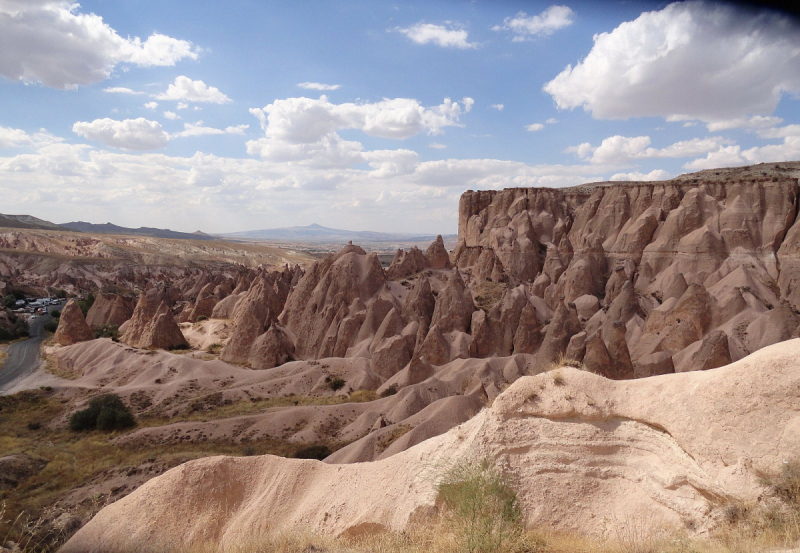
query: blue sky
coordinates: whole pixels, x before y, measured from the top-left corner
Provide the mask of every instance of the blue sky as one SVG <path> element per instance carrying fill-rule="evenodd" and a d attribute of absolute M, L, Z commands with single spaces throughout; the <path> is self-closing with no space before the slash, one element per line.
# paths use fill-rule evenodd
<path fill-rule="evenodd" d="M 749 11 L 721 3 L 441 1 L 413 2 L 191 2 L 116 1 L 0 0 L 0 186 L 4 213 L 27 213 L 58 222 L 73 220 L 223 232 L 316 223 L 355 230 L 455 233 L 459 195 L 465 190 L 517 186 L 567 186 L 598 180 L 656 180 L 703 168 L 800 159 L 800 26 L 783 14 Z"/>

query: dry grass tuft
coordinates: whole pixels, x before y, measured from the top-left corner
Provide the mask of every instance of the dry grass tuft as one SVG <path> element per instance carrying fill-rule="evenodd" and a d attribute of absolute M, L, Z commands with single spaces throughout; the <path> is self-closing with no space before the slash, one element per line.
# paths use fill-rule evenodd
<path fill-rule="evenodd" d="M 475 286 L 473 292 L 475 304 L 480 309 L 488 313 L 503 297 L 508 287 L 508 284 L 489 281 L 482 281 Z"/>
<path fill-rule="evenodd" d="M 376 447 L 379 453 L 382 453 L 398 439 L 413 429 L 412 425 L 400 424 L 391 429 L 390 431 L 382 434 L 376 441 Z"/>
<path fill-rule="evenodd" d="M 565 367 L 570 367 L 579 369 L 586 370 L 585 365 L 580 361 L 566 357 L 564 353 L 561 353 L 555 361 L 551 362 L 547 369 L 549 371 Z"/>

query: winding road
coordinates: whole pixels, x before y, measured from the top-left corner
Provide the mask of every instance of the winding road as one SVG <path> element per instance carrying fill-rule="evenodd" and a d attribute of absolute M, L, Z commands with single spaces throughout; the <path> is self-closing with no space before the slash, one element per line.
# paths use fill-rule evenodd
<path fill-rule="evenodd" d="M 11 344 L 8 349 L 8 357 L 5 363 L 0 369 L 0 396 L 6 390 L 11 388 L 16 381 L 33 373 L 40 363 L 40 345 L 47 335 L 43 327 L 46 321 L 52 318 L 48 313 L 52 310 L 59 310 L 64 306 L 56 305 L 47 307 L 48 315 L 40 315 L 30 323 L 30 339 Z"/>

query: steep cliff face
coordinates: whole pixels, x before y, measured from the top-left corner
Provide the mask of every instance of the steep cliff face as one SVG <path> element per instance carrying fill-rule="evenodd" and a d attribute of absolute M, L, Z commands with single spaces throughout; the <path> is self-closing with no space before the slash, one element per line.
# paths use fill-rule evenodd
<path fill-rule="evenodd" d="M 800 221 L 798 217 L 798 180 L 791 175 L 760 174 L 755 166 L 748 172 L 709 176 L 705 172 L 662 182 L 589 185 L 567 189 L 508 189 L 500 191 L 468 191 L 462 196 L 459 211 L 459 243 L 454 254 L 456 265 L 467 274 L 472 288 L 485 281 L 500 281 L 507 287 L 522 286 L 529 297 L 542 299 L 550 311 L 557 312 L 564 306 L 582 308 L 579 327 L 574 325 L 546 357 L 566 352 L 565 342 L 580 334 L 569 351 L 591 366 L 612 364 L 609 376 L 622 377 L 710 368 L 741 358 L 755 350 L 797 334 L 800 282 Z M 592 314 L 582 307 L 596 303 L 602 308 Z M 565 330 L 545 327 L 543 333 Z"/>

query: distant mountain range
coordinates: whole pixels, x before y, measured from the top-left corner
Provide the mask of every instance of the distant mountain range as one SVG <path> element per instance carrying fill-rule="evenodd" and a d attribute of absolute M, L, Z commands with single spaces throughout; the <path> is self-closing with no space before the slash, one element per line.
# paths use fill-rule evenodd
<path fill-rule="evenodd" d="M 129 228 L 116 225 L 111 223 L 101 224 L 94 224 L 80 221 L 61 224 L 59 228 L 70 230 L 89 233 L 102 234 L 117 234 L 143 236 L 149 236 L 161 238 L 176 239 L 209 240 L 219 239 L 218 238 L 198 231 L 194 233 L 187 233 L 174 231 L 167 229 L 149 228 L 151 227 Z"/>
<path fill-rule="evenodd" d="M 63 228 L 58 225 L 51 222 L 28 215 L 8 215 L 0 214 L 0 227 L 32 229 L 49 230 L 63 230 Z"/>
<path fill-rule="evenodd" d="M 315 224 L 300 226 L 266 229 L 223 234 L 222 237 L 256 240 L 287 242 L 341 243 L 351 241 L 355 243 L 374 242 L 400 242 L 433 241 L 437 236 L 429 234 L 420 235 L 400 233 L 396 234 L 367 231 L 354 231 L 330 228 Z"/>
<path fill-rule="evenodd" d="M 110 234 L 144 236 L 173 239 L 209 240 L 228 239 L 238 239 L 295 243 L 315 243 L 334 244 L 352 241 L 357 244 L 362 243 L 400 243 L 429 242 L 435 240 L 436 234 L 387 233 L 368 231 L 353 231 L 326 227 L 316 224 L 300 226 L 255 230 L 215 235 L 210 235 L 200 231 L 188 233 L 149 227 L 131 228 L 119 226 L 111 223 L 97 224 L 79 221 L 57 224 L 28 215 L 8 215 L 0 214 L 0 227 L 48 230 L 65 230 L 95 234 Z M 456 235 L 445 235 L 444 239 L 454 238 Z"/>

